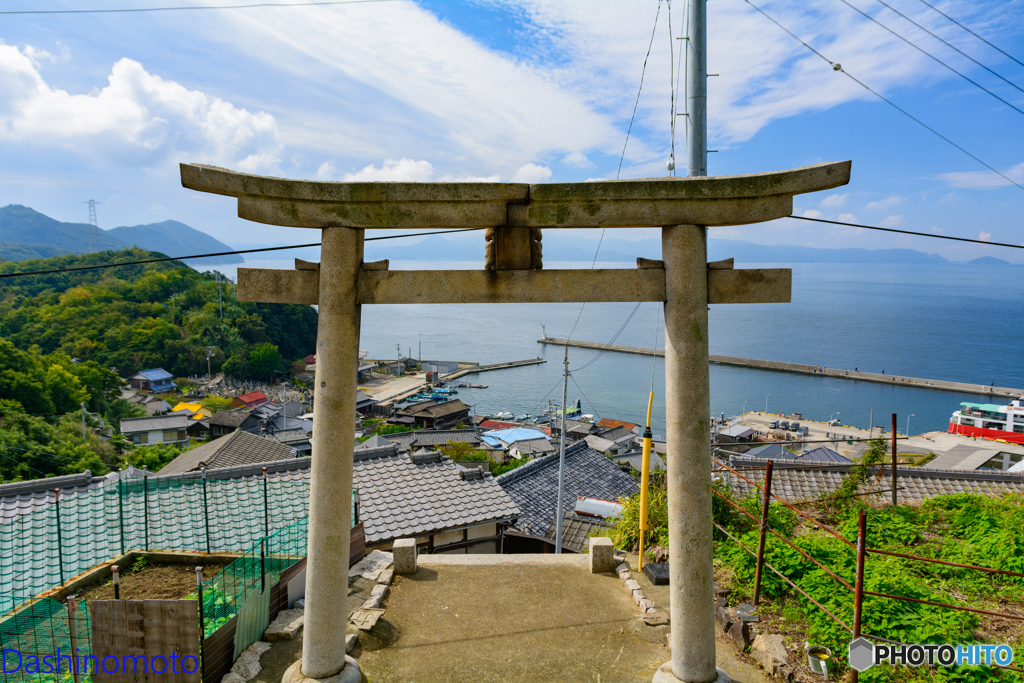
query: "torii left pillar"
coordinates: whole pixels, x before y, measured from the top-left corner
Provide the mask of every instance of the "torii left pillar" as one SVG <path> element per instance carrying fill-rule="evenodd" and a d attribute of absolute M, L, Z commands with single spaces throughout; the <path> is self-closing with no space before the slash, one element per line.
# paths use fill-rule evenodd
<path fill-rule="evenodd" d="M 313 425 L 311 474 L 304 621 L 304 642 L 299 677 L 323 679 L 340 673 L 346 665 L 345 650 L 347 610 L 337 606 L 345 604 L 349 570 L 354 441 L 352 437 L 356 412 L 357 374 L 361 308 L 358 302 L 358 279 L 363 255 L 364 233 L 362 229 L 334 227 L 322 229 L 321 262 L 319 272 L 319 316 L 316 352 L 317 365 Z M 340 597 L 322 593 L 341 591 Z"/>

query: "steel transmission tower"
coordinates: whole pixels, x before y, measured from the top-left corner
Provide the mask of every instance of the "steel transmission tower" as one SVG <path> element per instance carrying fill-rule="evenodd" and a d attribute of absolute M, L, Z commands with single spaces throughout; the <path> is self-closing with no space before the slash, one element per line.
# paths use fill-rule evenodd
<path fill-rule="evenodd" d="M 96 209 L 97 201 L 91 199 L 86 202 L 89 208 L 89 223 L 91 227 L 89 235 L 89 251 L 94 252 L 99 250 L 99 232 Z"/>

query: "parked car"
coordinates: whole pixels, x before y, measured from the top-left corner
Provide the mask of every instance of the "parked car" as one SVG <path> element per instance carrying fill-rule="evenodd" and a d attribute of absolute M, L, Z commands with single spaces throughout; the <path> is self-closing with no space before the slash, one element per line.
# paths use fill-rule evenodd
<path fill-rule="evenodd" d="M 781 421 L 779 424 L 779 428 L 788 431 L 790 427 L 790 425 L 788 421 Z"/>
<path fill-rule="evenodd" d="M 768 428 L 773 430 L 778 428 L 779 426 L 779 420 L 771 420 L 768 425 Z"/>
<path fill-rule="evenodd" d="M 791 423 L 790 422 L 790 427 L 789 427 L 791 431 L 798 432 L 801 428 L 800 423 L 795 421 Z"/>

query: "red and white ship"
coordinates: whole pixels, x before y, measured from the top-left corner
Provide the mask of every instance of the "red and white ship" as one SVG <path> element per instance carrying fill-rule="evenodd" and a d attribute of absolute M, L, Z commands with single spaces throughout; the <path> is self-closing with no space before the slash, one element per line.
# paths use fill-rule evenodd
<path fill-rule="evenodd" d="M 961 409 L 952 414 L 948 432 L 990 439 L 997 439 L 1024 445 L 1024 396 L 1011 401 L 1009 405 L 961 403 Z"/>

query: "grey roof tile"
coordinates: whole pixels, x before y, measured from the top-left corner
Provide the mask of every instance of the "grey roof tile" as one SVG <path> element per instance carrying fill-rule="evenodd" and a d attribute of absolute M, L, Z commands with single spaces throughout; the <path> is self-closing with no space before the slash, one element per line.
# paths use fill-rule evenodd
<path fill-rule="evenodd" d="M 169 415 L 133 418 L 127 418 L 120 420 L 121 433 L 130 433 L 145 432 L 164 429 L 184 429 L 188 426 L 189 416 L 184 414 L 174 414 Z"/>
<path fill-rule="evenodd" d="M 460 477 L 457 466 L 446 457 L 439 462 L 413 464 L 408 455 L 396 453 L 394 445 L 389 449 L 359 453 L 354 464 L 354 480 L 359 489 L 361 515 L 368 543 L 379 543 L 407 536 L 420 536 L 460 527 L 514 518 L 520 514 L 518 507 L 490 475 L 474 480 L 464 480 Z"/>
<path fill-rule="evenodd" d="M 559 457 L 557 453 L 533 461 L 498 477 L 497 481 L 522 511 L 515 528 L 526 533 L 542 537 L 555 517 Z M 575 508 L 577 496 L 585 496 L 613 500 L 635 493 L 638 488 L 637 483 L 610 460 L 587 446 L 586 441 L 580 441 L 566 448 L 563 512 L 567 514 Z"/>

